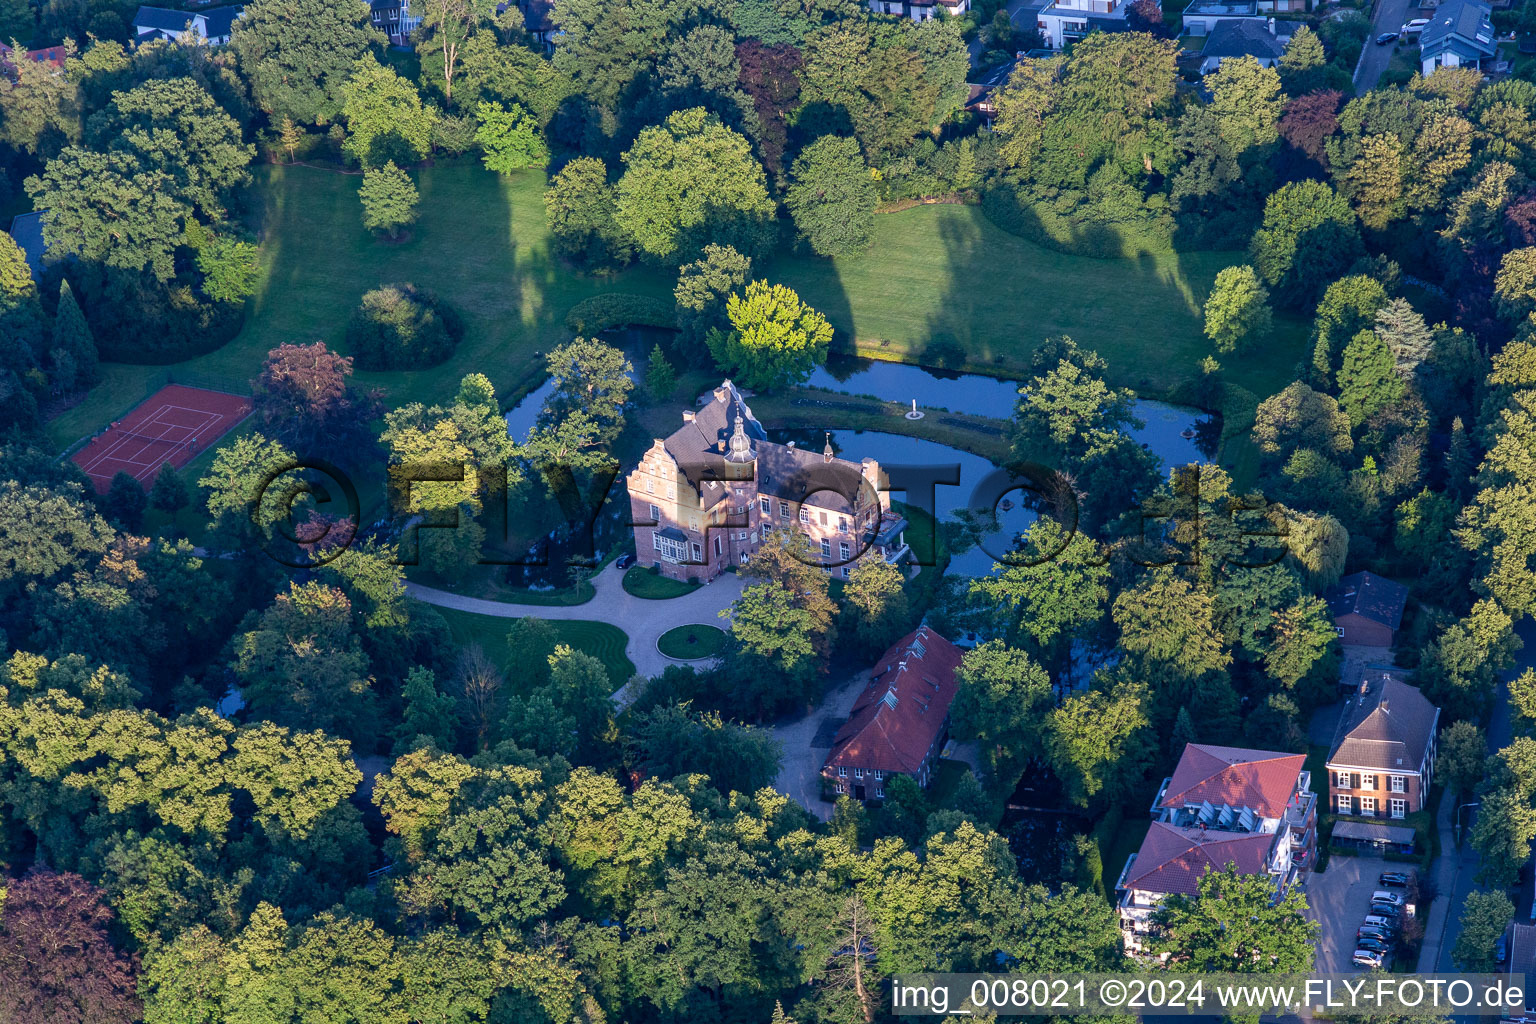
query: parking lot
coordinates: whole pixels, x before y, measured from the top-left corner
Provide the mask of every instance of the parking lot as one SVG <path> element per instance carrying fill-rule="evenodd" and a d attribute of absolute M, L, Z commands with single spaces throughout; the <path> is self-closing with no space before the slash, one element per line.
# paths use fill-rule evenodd
<path fill-rule="evenodd" d="M 1316 970 L 1325 973 L 1345 973 L 1364 970 L 1351 963 L 1357 931 L 1368 911 L 1371 894 L 1382 887 L 1377 878 L 1384 871 L 1405 871 L 1402 864 L 1387 862 L 1376 856 L 1335 856 L 1330 857 L 1325 872 L 1312 874 L 1307 883 L 1308 914 L 1320 924 L 1319 947 Z"/>

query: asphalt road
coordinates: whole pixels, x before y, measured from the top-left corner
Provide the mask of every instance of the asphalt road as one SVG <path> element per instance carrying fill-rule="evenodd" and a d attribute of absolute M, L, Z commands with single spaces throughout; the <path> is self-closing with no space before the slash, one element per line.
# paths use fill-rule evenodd
<path fill-rule="evenodd" d="M 1376 46 L 1375 37 L 1384 32 L 1396 32 L 1409 20 L 1410 0 L 1378 0 L 1370 34 L 1365 43 L 1365 48 L 1354 78 L 1357 96 L 1374 87 L 1378 80 L 1388 67 L 1396 45 Z"/>

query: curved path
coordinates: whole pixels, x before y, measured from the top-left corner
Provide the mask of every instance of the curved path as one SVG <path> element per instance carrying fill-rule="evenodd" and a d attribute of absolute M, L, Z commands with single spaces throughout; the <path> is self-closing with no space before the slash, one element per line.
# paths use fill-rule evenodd
<path fill-rule="evenodd" d="M 694 623 L 725 626 L 718 612 L 729 608 L 740 595 L 744 582 L 737 574 L 727 573 L 687 594 L 667 600 L 648 600 L 635 597 L 622 588 L 622 572 L 611 564 L 592 579 L 596 596 L 581 605 L 555 606 L 504 602 L 464 596 L 408 581 L 405 590 L 412 597 L 431 605 L 505 618 L 535 617 L 544 619 L 602 621 L 620 628 L 627 634 L 626 655 L 635 666 L 638 675 L 648 678 L 659 674 L 670 665 L 696 666 L 702 662 L 674 660 L 661 654 L 655 645 L 661 634 L 674 627 Z M 615 700 L 624 707 L 633 699 L 627 683 L 615 695 Z"/>

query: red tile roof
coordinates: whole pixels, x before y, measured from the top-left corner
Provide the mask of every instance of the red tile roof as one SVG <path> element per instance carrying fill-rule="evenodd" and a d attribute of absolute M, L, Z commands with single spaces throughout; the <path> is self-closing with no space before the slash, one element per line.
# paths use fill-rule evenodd
<path fill-rule="evenodd" d="M 1198 879 L 1208 871 L 1221 871 L 1231 862 L 1241 874 L 1266 874 L 1271 849 L 1278 833 L 1238 833 L 1177 826 L 1154 820 L 1125 879 L 1125 887 L 1163 895 L 1178 893 L 1196 896 Z"/>
<path fill-rule="evenodd" d="M 1188 744 L 1163 794 L 1162 806 L 1175 808 L 1208 802 L 1215 806 L 1249 807 L 1265 818 L 1281 818 L 1296 788 L 1305 759 L 1303 755 L 1203 744 Z"/>
<path fill-rule="evenodd" d="M 825 763 L 827 767 L 844 766 L 911 774 L 917 772 L 945 724 L 950 706 L 958 689 L 954 674 L 962 659 L 962 652 L 943 637 L 923 626 L 891 646 L 877 665 L 867 686 L 856 702 L 848 720 L 840 729 Z"/>

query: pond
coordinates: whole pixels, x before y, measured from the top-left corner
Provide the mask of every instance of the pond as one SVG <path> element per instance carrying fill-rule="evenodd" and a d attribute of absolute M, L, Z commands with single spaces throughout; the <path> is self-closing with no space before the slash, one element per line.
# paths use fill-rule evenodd
<path fill-rule="evenodd" d="M 634 327 L 630 328 L 616 328 L 601 332 L 596 336 L 601 340 L 622 350 L 632 363 L 642 364 L 654 344 L 661 340 L 664 344 L 676 332 L 657 328 Z M 505 413 L 509 433 L 515 441 L 522 442 L 535 425 L 545 403 L 554 390 L 554 378 L 546 377 L 540 385 L 521 399 Z M 635 373 L 630 373 L 631 380 L 635 379 Z"/>
<path fill-rule="evenodd" d="M 829 358 L 825 367 L 818 368 L 807 383 L 811 386 L 850 395 L 868 395 L 887 401 L 909 404 L 915 399 L 919 409 L 935 408 L 1004 420 L 1011 419 L 1018 401 L 1018 382 L 976 374 L 964 374 L 913 365 L 842 356 Z M 1214 460 L 1220 437 L 1219 420 L 1198 410 L 1147 399 L 1136 399 L 1132 412 L 1145 426 L 1131 431 L 1133 437 L 1161 458 L 1163 467 Z"/>

